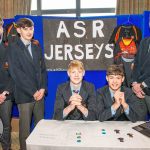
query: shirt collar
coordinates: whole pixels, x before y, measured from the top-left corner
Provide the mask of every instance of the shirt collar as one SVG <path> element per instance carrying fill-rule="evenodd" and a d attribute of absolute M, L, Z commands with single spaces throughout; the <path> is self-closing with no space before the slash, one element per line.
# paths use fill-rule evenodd
<path fill-rule="evenodd" d="M 111 93 L 111 98 L 115 97 L 114 96 L 114 92 L 109 86 L 110 95 Z"/>
<path fill-rule="evenodd" d="M 23 42 L 25 46 L 27 45 L 31 45 L 31 41 L 28 41 L 24 39 L 21 37 L 20 38 L 22 42 Z"/>
<path fill-rule="evenodd" d="M 111 93 L 111 98 L 115 97 L 114 96 L 114 92 L 109 86 L 110 95 Z"/>
<path fill-rule="evenodd" d="M 81 83 L 77 86 L 76 86 L 71 82 L 70 81 L 70 85 L 72 93 L 72 94 L 75 93 L 79 93 L 80 91 L 80 90 L 82 83 Z M 74 92 L 75 91 L 77 92 Z"/>

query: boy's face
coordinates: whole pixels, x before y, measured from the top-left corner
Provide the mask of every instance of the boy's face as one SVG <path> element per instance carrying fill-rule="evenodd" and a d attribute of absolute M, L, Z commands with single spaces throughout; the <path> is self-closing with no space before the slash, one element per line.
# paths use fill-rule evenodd
<path fill-rule="evenodd" d="M 34 27 L 33 26 L 29 27 L 21 28 L 23 27 L 19 28 L 17 28 L 17 32 L 20 34 L 21 38 L 23 38 L 25 40 L 30 41 L 32 39 L 34 32 Z"/>
<path fill-rule="evenodd" d="M 3 33 L 3 25 L 0 24 L 0 37 Z"/>
<path fill-rule="evenodd" d="M 121 86 L 124 80 L 124 76 L 118 75 L 109 75 L 107 76 L 106 77 L 106 78 L 108 82 L 109 87 L 114 91 L 117 91 Z"/>
<path fill-rule="evenodd" d="M 71 82 L 76 85 L 80 84 L 82 81 L 83 77 L 85 73 L 86 72 L 81 69 L 76 67 L 73 68 L 67 72 L 69 77 L 70 77 L 70 82 Z"/>

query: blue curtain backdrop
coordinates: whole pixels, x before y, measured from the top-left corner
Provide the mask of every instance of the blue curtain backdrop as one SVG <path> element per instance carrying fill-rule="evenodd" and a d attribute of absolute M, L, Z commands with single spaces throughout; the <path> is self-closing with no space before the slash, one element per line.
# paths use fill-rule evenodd
<path fill-rule="evenodd" d="M 68 79 L 66 71 L 49 71 L 48 74 L 48 94 L 45 99 L 45 119 L 51 119 L 53 115 L 55 98 L 57 87 L 60 83 L 64 82 Z M 112 16 L 108 16 L 98 17 L 99 18 L 117 18 L 117 25 L 119 25 L 123 24 L 128 21 L 129 21 L 141 29 L 142 31 L 143 38 L 149 36 L 150 36 L 150 28 L 149 24 L 150 20 L 150 13 L 149 11 L 145 11 L 143 14 L 139 15 L 124 15 Z M 18 15 L 11 19 L 5 19 L 5 25 L 10 23 L 10 22 L 18 20 L 18 19 L 23 17 L 27 17 L 33 20 L 35 24 L 35 31 L 34 38 L 38 40 L 39 40 L 40 43 L 42 48 L 43 48 L 43 26 L 42 21 L 43 17 L 41 16 L 30 16 Z M 94 84 L 96 89 L 101 87 L 107 84 L 105 77 L 106 77 L 106 71 L 104 70 L 102 71 L 86 71 L 85 78 L 84 76 L 85 80 L 86 80 L 93 83 Z M 16 105 L 14 105 L 13 110 L 13 116 L 18 116 L 18 111 Z M 45 17 L 50 19 L 54 19 L 57 17 Z M 91 17 L 87 17 L 84 19 L 91 19 Z M 97 17 L 94 17 L 94 19 L 97 18 Z M 75 18 L 71 18 L 69 19 L 73 19 Z"/>

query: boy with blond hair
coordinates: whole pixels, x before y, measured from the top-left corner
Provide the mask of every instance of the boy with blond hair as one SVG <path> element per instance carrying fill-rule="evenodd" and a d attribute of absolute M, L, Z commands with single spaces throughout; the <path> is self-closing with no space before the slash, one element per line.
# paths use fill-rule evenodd
<path fill-rule="evenodd" d="M 67 82 L 60 85 L 59 86 L 57 90 L 56 97 L 55 105 L 54 116 L 53 118 L 57 120 L 95 120 L 96 110 L 96 98 L 94 85 L 88 82 L 84 81 L 83 80 L 83 76 L 85 75 L 85 71 L 84 66 L 82 62 L 78 60 L 74 60 L 70 62 L 67 72 L 70 79 L 70 81 L 67 81 Z"/>

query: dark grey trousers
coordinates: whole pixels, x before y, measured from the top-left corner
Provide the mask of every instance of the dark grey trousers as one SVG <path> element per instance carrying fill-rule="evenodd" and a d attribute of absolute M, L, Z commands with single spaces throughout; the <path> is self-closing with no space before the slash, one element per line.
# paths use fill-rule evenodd
<path fill-rule="evenodd" d="M 30 133 L 30 129 L 32 117 L 33 114 L 34 122 L 34 126 L 42 119 L 44 118 L 44 100 L 39 100 L 41 101 L 36 101 L 31 103 L 19 104 L 18 103 L 19 115 L 19 133 L 20 149 L 22 150 L 26 150 L 26 140 Z"/>
<path fill-rule="evenodd" d="M 145 97 L 145 101 L 148 109 L 149 115 L 150 113 L 150 96 L 146 95 Z"/>
<path fill-rule="evenodd" d="M 0 117 L 2 121 L 3 127 L 3 132 L 0 138 L 1 145 L 3 149 L 4 150 L 9 150 L 11 146 L 11 118 L 12 104 L 11 100 L 8 100 L 4 102 L 5 103 L 0 104 Z"/>

